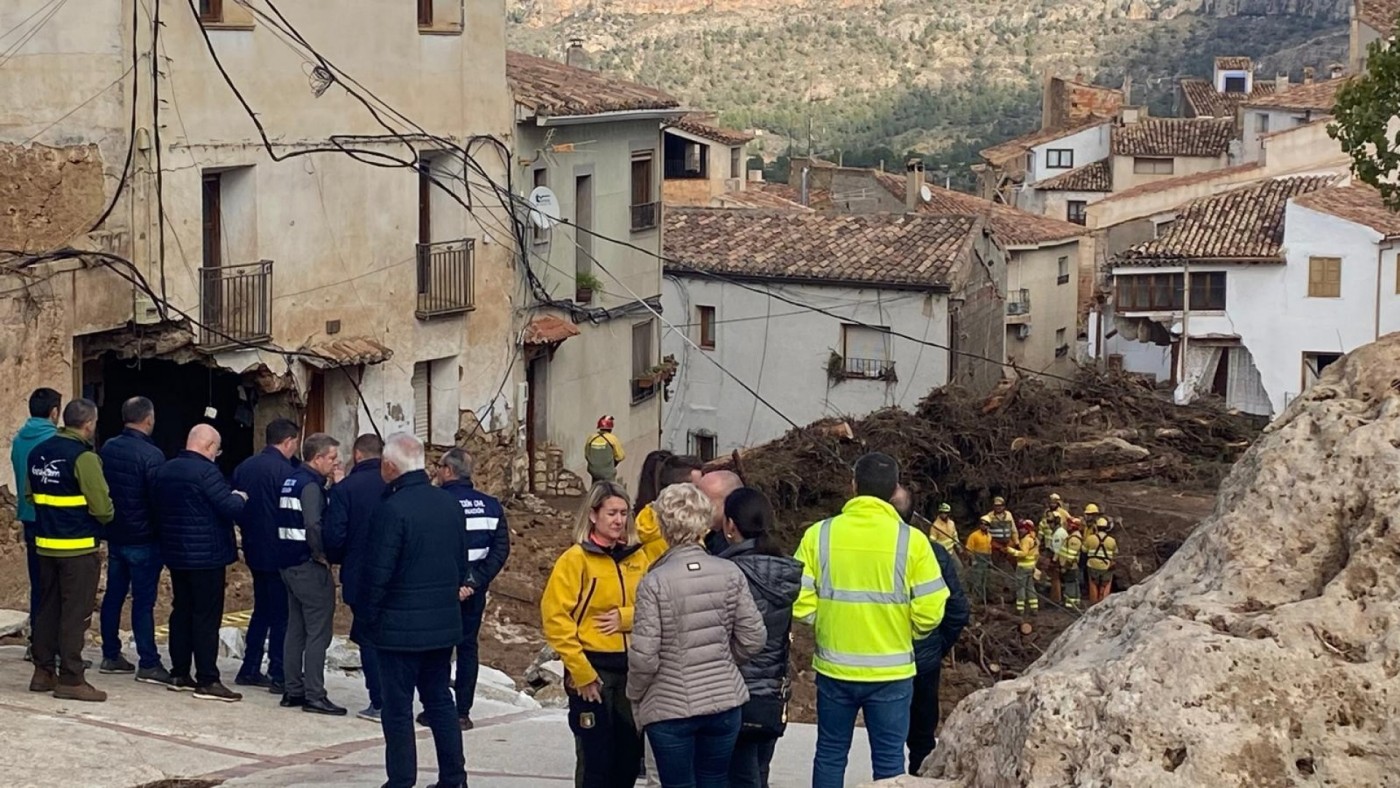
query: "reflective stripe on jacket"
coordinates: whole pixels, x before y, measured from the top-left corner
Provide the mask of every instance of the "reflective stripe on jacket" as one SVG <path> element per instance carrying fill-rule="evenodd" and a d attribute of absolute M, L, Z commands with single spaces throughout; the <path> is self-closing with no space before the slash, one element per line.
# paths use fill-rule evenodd
<path fill-rule="evenodd" d="M 1071 533 L 1065 532 L 1065 537 L 1055 546 L 1055 554 L 1058 561 L 1064 566 L 1077 565 L 1082 546 L 1082 537 L 1077 533 Z"/>
<path fill-rule="evenodd" d="M 41 555 L 55 557 L 73 557 L 96 552 L 103 525 L 111 521 L 114 513 L 100 459 L 84 437 L 66 428 L 33 448 L 28 458 L 28 490 L 36 512 L 35 549 Z"/>
<path fill-rule="evenodd" d="M 929 537 L 953 554 L 958 542 L 958 536 L 956 523 L 951 518 L 945 519 L 940 516 L 932 521 L 928 529 Z"/>
<path fill-rule="evenodd" d="M 444 484 L 443 489 L 453 494 L 460 502 L 465 520 L 469 569 L 468 585 L 478 589 L 485 589 L 504 567 L 510 551 L 509 531 L 503 507 L 497 499 L 476 489 L 469 479 L 457 479 Z"/>
<path fill-rule="evenodd" d="M 1021 568 L 1032 568 L 1036 565 L 1039 555 L 1039 541 L 1034 533 L 1026 533 L 1021 537 L 1018 547 L 1007 547 L 1007 552 L 1016 559 L 1017 566 Z"/>
<path fill-rule="evenodd" d="M 1106 571 L 1112 568 L 1117 552 L 1116 539 L 1111 535 L 1095 533 L 1085 540 L 1083 549 L 1088 556 L 1087 564 L 1088 568 L 1101 571 Z"/>
<path fill-rule="evenodd" d="M 804 564 L 803 587 L 793 612 L 795 618 L 815 625 L 816 645 L 812 668 L 827 677 L 850 681 L 889 681 L 915 676 L 913 641 L 934 631 L 942 620 L 949 593 L 930 543 L 905 526 L 891 505 L 871 496 L 859 496 L 846 503 L 841 515 L 808 527 L 795 556 Z"/>

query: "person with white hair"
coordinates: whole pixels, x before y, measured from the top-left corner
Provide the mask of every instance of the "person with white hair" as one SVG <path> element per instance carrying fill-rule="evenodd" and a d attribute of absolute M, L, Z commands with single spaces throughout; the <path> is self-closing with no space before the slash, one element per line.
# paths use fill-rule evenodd
<path fill-rule="evenodd" d="M 387 489 L 371 520 L 364 568 L 362 593 L 367 637 L 378 652 L 382 697 L 381 723 L 386 743 L 387 788 L 409 788 L 417 780 L 417 757 L 413 713 L 415 687 L 423 704 L 425 719 L 432 731 L 438 766 L 437 786 L 465 786 L 466 776 L 463 743 L 450 686 L 453 648 L 462 640 L 460 601 L 464 599 L 468 572 L 466 532 L 461 507 L 454 495 L 432 485 L 425 470 L 424 446 L 413 435 L 398 432 L 386 439 L 379 469 Z"/>
<path fill-rule="evenodd" d="M 635 705 L 634 717 L 650 741 L 662 786 L 728 785 L 729 763 L 742 725 L 742 707 L 749 699 L 749 691 L 738 667 L 765 647 L 767 633 L 744 574 L 733 562 L 708 554 L 701 543 L 710 531 L 714 504 L 694 483 L 669 486 L 658 498 L 657 509 L 663 537 L 670 546 L 638 586 L 628 663 L 627 696 Z"/>

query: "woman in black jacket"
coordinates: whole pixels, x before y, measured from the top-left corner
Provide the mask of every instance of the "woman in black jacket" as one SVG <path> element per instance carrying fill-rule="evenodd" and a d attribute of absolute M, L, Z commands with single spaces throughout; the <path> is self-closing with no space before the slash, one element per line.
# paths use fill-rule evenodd
<path fill-rule="evenodd" d="M 773 533 L 775 519 L 771 504 L 760 491 L 745 487 L 734 491 L 725 500 L 725 536 L 731 546 L 720 556 L 733 561 L 743 572 L 767 630 L 767 640 L 762 650 L 740 669 L 750 694 L 750 700 L 744 705 L 741 732 L 731 761 L 730 782 L 732 788 L 767 788 L 770 764 L 777 742 L 786 729 L 786 706 L 790 696 L 789 655 L 792 608 L 799 594 L 802 576 L 802 564 L 785 554 L 777 545 Z"/>

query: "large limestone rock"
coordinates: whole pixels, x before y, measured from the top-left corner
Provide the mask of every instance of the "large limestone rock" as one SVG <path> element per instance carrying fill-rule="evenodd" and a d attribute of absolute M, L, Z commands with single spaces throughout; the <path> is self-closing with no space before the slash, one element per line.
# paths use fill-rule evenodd
<path fill-rule="evenodd" d="M 1400 334 L 1393 334 L 1331 366 L 1319 384 L 1292 404 L 1236 466 L 1222 488 L 1215 511 L 1155 576 L 1094 608 L 1062 635 L 1024 675 L 969 696 L 951 715 L 922 774 L 968 786 L 1188 786 L 1393 785 L 1400 779 L 1400 527 Z"/>

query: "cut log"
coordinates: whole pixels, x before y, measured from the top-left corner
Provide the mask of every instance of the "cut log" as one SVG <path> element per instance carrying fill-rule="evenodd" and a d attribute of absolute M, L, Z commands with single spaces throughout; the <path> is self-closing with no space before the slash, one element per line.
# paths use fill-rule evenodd
<path fill-rule="evenodd" d="M 1062 447 L 1064 464 L 1068 467 L 1082 469 L 1128 464 L 1144 461 L 1152 454 L 1149 450 L 1118 437 L 1111 436 L 1093 440 L 1066 444 Z"/>
<path fill-rule="evenodd" d="M 1173 461 L 1173 457 L 1163 456 L 1141 462 L 1100 468 L 1072 469 L 1059 473 L 1033 476 L 1022 479 L 1019 484 L 1024 487 L 1044 486 L 1071 483 L 1131 481 L 1147 478 L 1157 474 L 1169 467 Z"/>

